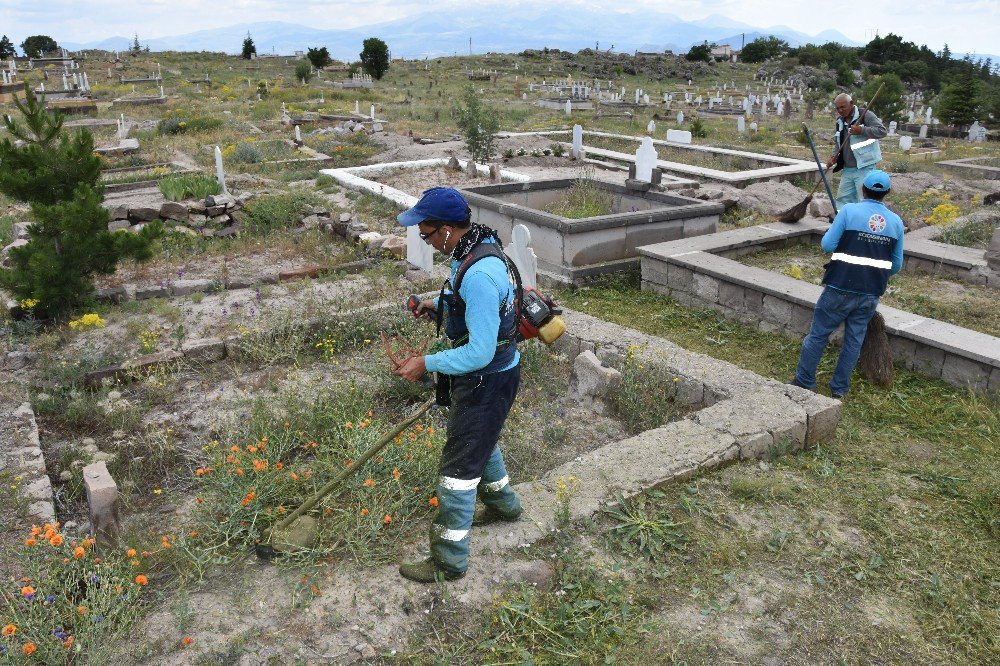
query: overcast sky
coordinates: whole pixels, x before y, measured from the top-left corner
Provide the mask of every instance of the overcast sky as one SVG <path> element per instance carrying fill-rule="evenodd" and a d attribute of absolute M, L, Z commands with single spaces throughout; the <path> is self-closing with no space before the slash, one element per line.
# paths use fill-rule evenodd
<path fill-rule="evenodd" d="M 223 2 L 187 0 L 0 0 L 0 29 L 17 45 L 28 35 L 47 34 L 58 41 L 91 42 L 114 36 L 128 37 L 136 33 L 147 39 L 183 34 L 199 30 L 260 21 L 286 21 L 323 29 L 347 28 L 388 21 L 435 9 L 446 11 L 449 6 L 494 5 L 509 15 L 513 6 L 568 6 L 576 4 L 673 13 L 685 20 L 698 20 L 715 14 L 762 28 L 781 24 L 812 35 L 832 28 L 860 42 L 892 32 L 938 51 L 946 42 L 953 52 L 995 53 L 1000 50 L 1000 0 L 906 0 L 902 2 L 782 2 L 759 0 L 634 0 L 630 3 L 609 3 L 605 0 L 510 0 L 497 5 L 496 0 L 362 0 L 353 2 L 310 0 L 230 0 Z M 600 26 L 595 26 L 593 38 L 600 39 Z"/>

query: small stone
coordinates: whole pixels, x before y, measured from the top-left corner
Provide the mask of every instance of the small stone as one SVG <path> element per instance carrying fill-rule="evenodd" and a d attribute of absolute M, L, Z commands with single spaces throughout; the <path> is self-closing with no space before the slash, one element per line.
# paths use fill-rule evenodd
<path fill-rule="evenodd" d="M 65 471 L 60 472 L 59 479 L 64 482 L 72 481 L 73 476 L 72 472 L 67 470 L 63 470 Z"/>
<path fill-rule="evenodd" d="M 86 447 L 88 446 L 92 446 L 96 444 L 96 441 L 92 438 L 88 437 L 81 439 L 81 442 L 82 446 Z"/>
<path fill-rule="evenodd" d="M 451 156 L 446 164 L 448 169 L 457 171 L 461 170 L 461 166 L 459 161 L 455 156 Z"/>
<path fill-rule="evenodd" d="M 406 240 L 400 236 L 390 235 L 385 238 L 381 245 L 381 251 L 390 255 L 398 259 L 405 259 L 406 255 Z"/>

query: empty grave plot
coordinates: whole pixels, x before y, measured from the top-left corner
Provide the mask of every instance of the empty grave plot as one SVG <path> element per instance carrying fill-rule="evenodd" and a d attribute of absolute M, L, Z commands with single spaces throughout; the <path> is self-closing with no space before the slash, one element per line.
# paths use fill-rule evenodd
<path fill-rule="evenodd" d="M 780 162 L 767 162 L 744 155 L 691 150 L 667 145 L 655 145 L 658 159 L 693 166 L 729 172 L 735 172 L 780 165 Z M 634 153 L 639 143 L 638 139 L 615 138 L 610 136 L 604 136 L 591 134 L 586 137 L 586 145 L 624 153 Z"/>
<path fill-rule="evenodd" d="M 637 262 L 636 248 L 642 245 L 710 233 L 716 230 L 724 206 L 668 193 L 635 190 L 598 180 L 581 179 L 558 179 L 462 188 L 473 212 L 472 220 L 496 229 L 504 240 L 509 239 L 514 224 L 523 224 L 529 229 L 539 268 L 551 281 L 574 282 L 594 275 L 619 270 Z M 582 191 L 590 192 L 592 197 L 574 197 Z M 587 204 L 580 206 L 574 205 L 574 198 Z"/>
<path fill-rule="evenodd" d="M 879 302 L 921 316 L 939 320 L 991 335 L 1000 331 L 1000 314 L 996 307 L 999 292 L 996 288 L 950 279 L 944 276 L 902 271 L 891 278 L 886 292 Z M 823 265 L 830 259 L 817 245 L 799 245 L 759 252 L 742 257 L 740 261 L 744 264 L 778 272 L 819 285 L 824 272 Z"/>
<path fill-rule="evenodd" d="M 479 174 L 472 176 L 464 169 L 453 169 L 443 165 L 416 168 L 402 168 L 385 170 L 378 174 L 378 182 L 397 189 L 418 198 L 425 190 L 435 187 L 467 188 L 491 184 L 489 177 Z M 502 176 L 500 182 L 505 182 Z"/>

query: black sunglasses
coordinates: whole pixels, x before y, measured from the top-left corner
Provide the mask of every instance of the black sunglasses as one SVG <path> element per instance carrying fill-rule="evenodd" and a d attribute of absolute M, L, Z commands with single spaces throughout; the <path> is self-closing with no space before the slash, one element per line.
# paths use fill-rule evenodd
<path fill-rule="evenodd" d="M 441 230 L 443 223 L 440 223 L 436 220 L 432 220 L 428 219 L 423 221 L 426 223 L 439 223 L 432 231 L 426 233 L 417 231 L 422 241 L 426 241 L 435 234 Z"/>

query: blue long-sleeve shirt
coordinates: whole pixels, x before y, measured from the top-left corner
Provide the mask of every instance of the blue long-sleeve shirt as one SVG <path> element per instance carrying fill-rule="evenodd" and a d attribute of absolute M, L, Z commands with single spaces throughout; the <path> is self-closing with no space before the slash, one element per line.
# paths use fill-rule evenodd
<path fill-rule="evenodd" d="M 865 199 L 860 202 L 845 205 L 839 212 L 830 228 L 824 235 L 821 242 L 822 251 L 832 254 L 823 282 L 831 287 L 849 292 L 882 295 L 885 290 L 888 277 L 900 271 L 903 264 L 903 246 L 904 228 L 902 220 L 881 202 L 873 199 Z"/>
<path fill-rule="evenodd" d="M 466 305 L 465 322 L 469 332 L 468 342 L 462 346 L 429 355 L 425 358 L 426 370 L 454 376 L 469 374 L 486 367 L 492 360 L 497 350 L 497 342 L 500 323 L 500 304 L 506 299 L 510 304 L 514 297 L 512 285 L 506 267 L 500 259 L 495 257 L 487 257 L 473 264 L 462 278 L 459 293 Z M 453 280 L 461 262 L 453 259 L 451 268 Z M 515 351 L 514 359 L 504 370 L 514 367 L 519 363 L 519 352 Z M 437 307 L 443 307 L 442 303 L 438 302 Z"/>

